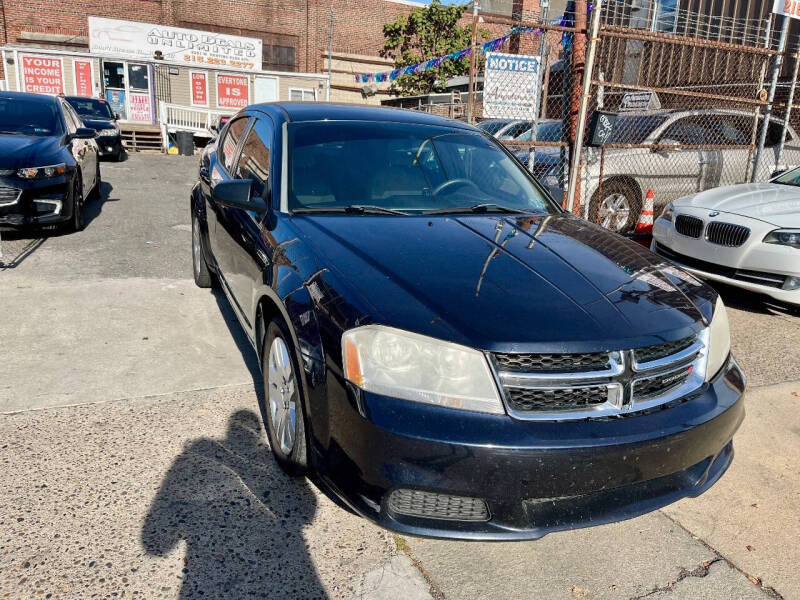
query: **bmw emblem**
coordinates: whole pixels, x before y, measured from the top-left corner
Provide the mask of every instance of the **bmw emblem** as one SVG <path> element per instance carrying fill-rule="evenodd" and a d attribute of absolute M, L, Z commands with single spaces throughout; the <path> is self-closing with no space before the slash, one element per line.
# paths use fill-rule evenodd
<path fill-rule="evenodd" d="M 709 213 L 709 217 L 714 217 L 719 216 L 720 212 L 716 211 L 711 211 L 713 212 Z"/>

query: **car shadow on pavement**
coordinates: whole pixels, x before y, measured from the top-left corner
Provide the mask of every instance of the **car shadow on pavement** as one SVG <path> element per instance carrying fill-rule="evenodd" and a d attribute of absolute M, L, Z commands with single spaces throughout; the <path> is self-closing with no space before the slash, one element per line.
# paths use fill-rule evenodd
<path fill-rule="evenodd" d="M 109 202 L 118 202 L 119 198 L 111 198 L 111 194 L 113 187 L 110 183 L 103 181 L 100 186 L 100 190 L 97 197 L 85 203 L 84 208 L 84 218 L 85 226 L 88 227 L 101 213 L 104 205 Z"/>
<path fill-rule="evenodd" d="M 227 434 L 223 440 L 201 437 L 187 443 L 168 471 L 150 507 L 141 532 L 141 541 L 148 555 L 164 557 L 184 542 L 186 546 L 180 593 L 180 598 L 232 599 L 271 598 L 325 598 L 326 594 L 309 555 L 302 532 L 303 527 L 313 519 L 317 505 L 316 498 L 305 479 L 288 477 L 279 470 L 262 435 L 259 418 L 252 411 L 240 410 L 230 417 Z"/>

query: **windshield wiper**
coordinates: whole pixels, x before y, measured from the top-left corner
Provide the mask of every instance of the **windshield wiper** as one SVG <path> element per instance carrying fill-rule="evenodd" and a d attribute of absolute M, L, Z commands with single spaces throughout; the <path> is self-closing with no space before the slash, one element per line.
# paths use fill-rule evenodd
<path fill-rule="evenodd" d="M 371 205 L 347 205 L 349 206 L 316 207 L 298 208 L 291 211 L 295 214 L 322 213 L 366 214 L 379 214 L 402 215 L 407 215 L 408 213 L 399 210 L 383 207 Z"/>
<path fill-rule="evenodd" d="M 488 212 L 500 213 L 523 214 L 534 211 L 530 211 L 489 203 L 484 203 L 475 205 L 468 207 L 455 207 L 423 211 L 423 214 L 429 215 L 459 213 L 490 213 Z"/>

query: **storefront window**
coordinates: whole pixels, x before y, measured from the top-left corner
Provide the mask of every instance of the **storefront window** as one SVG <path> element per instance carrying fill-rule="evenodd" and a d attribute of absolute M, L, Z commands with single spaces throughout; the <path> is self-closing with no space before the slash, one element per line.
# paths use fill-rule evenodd
<path fill-rule="evenodd" d="M 125 89 L 125 82 L 124 67 L 123 63 L 111 62 L 105 62 L 103 66 L 104 78 L 104 84 L 105 88 L 121 89 Z"/>
<path fill-rule="evenodd" d="M 149 80 L 148 69 L 146 65 L 136 64 L 129 64 L 128 68 L 129 78 L 129 86 L 134 89 L 149 90 Z"/>

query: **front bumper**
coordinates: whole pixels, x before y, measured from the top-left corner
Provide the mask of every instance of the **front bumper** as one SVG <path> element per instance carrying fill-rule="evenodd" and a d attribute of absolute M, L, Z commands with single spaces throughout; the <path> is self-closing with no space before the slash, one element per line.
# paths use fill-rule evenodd
<path fill-rule="evenodd" d="M 558 422 L 522 422 L 509 417 L 463 412 L 366 394 L 349 385 L 330 392 L 327 449 L 314 445 L 313 464 L 323 483 L 356 512 L 386 528 L 406 534 L 442 538 L 494 540 L 537 539 L 551 532 L 595 525 L 632 518 L 683 498 L 701 495 L 719 479 L 733 460 L 732 438 L 744 416 L 744 376 L 732 358 L 716 379 L 677 403 L 648 412 L 613 418 Z M 480 521 L 412 516 L 395 511 L 388 500 L 394 490 L 410 490 L 485 501 L 489 517 Z"/>
<path fill-rule="evenodd" d="M 100 157 L 110 157 L 108 156 L 118 157 L 122 152 L 122 143 L 120 135 L 108 136 L 97 137 L 95 140 L 98 147 L 98 153 Z"/>
<path fill-rule="evenodd" d="M 71 180 L 68 176 L 63 176 L 45 180 L 22 181 L 18 179 L 6 178 L 0 179 L 0 185 L 3 198 L 0 202 L 0 225 L 15 227 L 30 225 L 44 225 L 55 224 L 67 221 L 71 217 L 72 211 L 71 198 L 69 192 Z"/>

